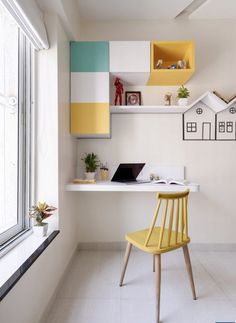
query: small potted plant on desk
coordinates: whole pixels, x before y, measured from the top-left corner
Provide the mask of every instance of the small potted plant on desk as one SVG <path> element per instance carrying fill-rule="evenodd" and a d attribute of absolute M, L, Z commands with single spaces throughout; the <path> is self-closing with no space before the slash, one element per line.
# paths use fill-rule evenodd
<path fill-rule="evenodd" d="M 179 100 L 178 101 L 178 105 L 182 106 L 186 106 L 188 103 L 188 98 L 190 95 L 190 93 L 188 89 L 182 85 L 183 86 L 179 87 L 178 91 L 178 95 L 177 96 Z"/>
<path fill-rule="evenodd" d="M 86 179 L 89 180 L 94 180 L 96 172 L 96 170 L 99 166 L 99 160 L 97 155 L 93 153 L 87 153 L 84 158 L 80 159 L 83 161 L 84 161 L 86 170 L 85 175 Z"/>
<path fill-rule="evenodd" d="M 35 232 L 37 236 L 45 236 L 47 235 L 48 227 L 48 223 L 42 221 L 51 216 L 56 209 L 55 207 L 47 205 L 45 202 L 41 203 L 39 201 L 38 205 L 35 205 L 30 208 L 29 216 L 35 220 L 34 231 Z"/>

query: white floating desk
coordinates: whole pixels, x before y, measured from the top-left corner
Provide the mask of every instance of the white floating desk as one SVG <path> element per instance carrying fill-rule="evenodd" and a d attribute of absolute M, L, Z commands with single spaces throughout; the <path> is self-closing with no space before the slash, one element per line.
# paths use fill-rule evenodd
<path fill-rule="evenodd" d="M 66 191 L 90 192 L 171 192 L 184 191 L 188 189 L 192 192 L 199 192 L 200 188 L 199 184 L 194 183 L 190 183 L 187 185 L 163 184 L 144 183 L 142 184 L 129 184 L 113 182 L 98 182 L 95 184 L 76 184 L 70 183 L 66 185 Z"/>

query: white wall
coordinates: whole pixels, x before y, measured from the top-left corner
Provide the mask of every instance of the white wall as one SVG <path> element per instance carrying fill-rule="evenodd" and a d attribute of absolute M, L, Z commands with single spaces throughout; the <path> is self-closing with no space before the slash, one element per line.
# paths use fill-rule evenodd
<path fill-rule="evenodd" d="M 235 229 L 236 225 L 236 217 L 234 205 L 236 174 L 236 142 L 204 142 L 182 141 L 182 115 L 112 115 L 112 139 L 84 140 L 78 140 L 77 148 L 78 162 L 81 167 L 80 158 L 84 152 L 96 152 L 102 161 L 109 164 L 122 162 L 143 161 L 165 165 L 170 164 L 185 165 L 187 169 L 186 175 L 188 179 L 198 182 L 201 186 L 201 194 L 191 194 L 190 201 L 190 232 L 193 242 L 200 243 L 236 243 Z M 82 23 L 82 40 L 170 40 L 193 39 L 196 43 L 196 72 L 187 85 L 191 92 L 191 100 L 193 101 L 207 90 L 216 90 L 224 95 L 229 96 L 236 92 L 235 84 L 236 64 L 235 60 L 236 52 L 236 22 L 232 21 L 190 22 L 186 20 L 178 22 L 140 22 L 120 23 L 110 22 L 92 23 Z M 78 199 L 79 242 L 102 241 L 122 241 L 127 231 L 142 228 L 149 224 L 155 205 L 155 194 L 131 193 L 79 193 Z M 176 92 L 177 87 L 150 87 L 145 89 L 141 88 L 147 104 L 161 104 L 166 91 Z"/>
<path fill-rule="evenodd" d="M 48 51 L 38 52 L 38 71 L 39 80 L 37 88 L 38 95 L 37 106 L 37 169 L 38 174 L 37 197 L 58 206 L 59 225 L 60 233 L 9 293 L 0 303 L 0 323 L 38 323 L 45 310 L 71 257 L 77 246 L 77 232 L 74 205 L 76 195 L 65 193 L 64 186 L 74 175 L 76 151 L 75 143 L 69 135 L 69 43 L 61 24 L 57 17 L 52 15 L 47 15 L 46 17 L 51 47 Z"/>
<path fill-rule="evenodd" d="M 45 0 L 36 0 L 41 9 L 45 12 L 50 13 L 55 13 L 60 17 L 63 27 L 67 34 L 70 40 L 76 40 L 80 35 L 80 18 L 78 12 L 78 5 L 77 0 L 49 0 L 51 1 Z"/>

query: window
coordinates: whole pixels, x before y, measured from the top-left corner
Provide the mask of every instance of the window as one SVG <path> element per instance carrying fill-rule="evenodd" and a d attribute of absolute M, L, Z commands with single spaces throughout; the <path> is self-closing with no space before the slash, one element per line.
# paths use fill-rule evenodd
<path fill-rule="evenodd" d="M 201 114 L 203 113 L 203 109 L 201 108 L 197 108 L 196 111 L 196 113 L 200 115 Z"/>
<path fill-rule="evenodd" d="M 31 48 L 29 42 L 21 32 L 9 13 L 0 5 L 0 104 L 0 251 L 17 237 L 29 229 L 29 222 L 28 215 L 30 191 L 30 151 L 31 113 L 30 96 Z"/>
<path fill-rule="evenodd" d="M 197 132 L 197 123 L 195 122 L 187 122 L 187 132 Z"/>
<path fill-rule="evenodd" d="M 236 112 L 236 108 L 234 107 L 230 107 L 229 111 L 231 114 L 235 114 Z"/>
<path fill-rule="evenodd" d="M 227 122 L 226 125 L 227 132 L 230 132 L 228 133 L 233 132 L 233 122 Z"/>
<path fill-rule="evenodd" d="M 220 133 L 224 133 L 225 131 L 225 122 L 219 122 L 219 131 Z"/>

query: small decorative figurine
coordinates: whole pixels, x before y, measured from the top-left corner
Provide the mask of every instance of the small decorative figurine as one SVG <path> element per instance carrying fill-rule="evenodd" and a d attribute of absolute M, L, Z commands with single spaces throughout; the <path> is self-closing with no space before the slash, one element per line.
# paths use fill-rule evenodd
<path fill-rule="evenodd" d="M 177 64 L 172 64 L 168 66 L 168 69 L 177 69 Z"/>
<path fill-rule="evenodd" d="M 172 93 L 168 92 L 167 92 L 164 97 L 165 104 L 166 106 L 170 106 L 171 104 Z"/>
<path fill-rule="evenodd" d="M 163 62 L 163 60 L 162 59 L 158 59 L 156 66 L 156 69 L 161 69 Z"/>
<path fill-rule="evenodd" d="M 160 179 L 158 175 L 151 173 L 149 177 L 151 181 L 159 180 Z"/>
<path fill-rule="evenodd" d="M 184 60 L 179 60 L 177 63 L 177 68 L 180 69 L 186 69 L 187 67 L 186 61 Z"/>
<path fill-rule="evenodd" d="M 123 85 L 118 77 L 116 77 L 114 84 L 114 85 L 116 88 L 115 96 L 115 100 L 114 104 L 117 105 L 117 101 L 119 100 L 119 105 L 122 105 L 122 95 L 124 90 L 123 89 Z"/>

